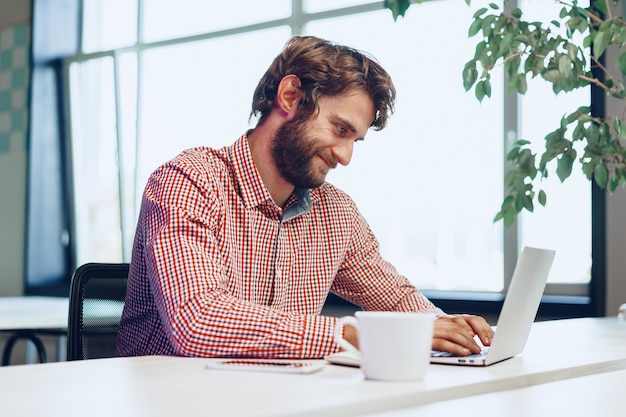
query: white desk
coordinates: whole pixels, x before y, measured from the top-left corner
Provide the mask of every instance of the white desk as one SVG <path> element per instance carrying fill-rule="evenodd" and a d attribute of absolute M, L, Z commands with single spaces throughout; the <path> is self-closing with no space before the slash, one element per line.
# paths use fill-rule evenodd
<path fill-rule="evenodd" d="M 406 411 L 448 406 L 455 408 L 482 396 L 506 398 L 519 390 L 530 393 L 521 393 L 515 398 L 524 398 L 538 388 L 569 385 L 573 378 L 594 376 L 593 383 L 612 384 L 626 372 L 626 324 L 612 317 L 600 319 L 577 319 L 538 323 L 533 326 L 527 348 L 523 354 L 487 368 L 474 368 L 439 365 L 431 365 L 426 378 L 418 382 L 385 382 L 365 380 L 358 369 L 328 365 L 322 372 L 308 375 L 297 375 L 211 370 L 204 369 L 208 359 L 196 358 L 154 357 L 119 358 L 6 367 L 0 369 L 0 406 L 3 414 L 26 416 L 53 415 L 76 416 L 88 413 L 92 415 L 165 416 L 177 415 L 262 416 L 344 416 Z M 502 400 L 500 406 L 514 411 L 519 405 Z M 473 415 L 482 415 L 490 404 L 482 404 Z M 573 398 L 564 411 L 576 410 L 576 403 Z M 546 346 L 546 354 L 541 354 L 541 345 Z M 433 414 L 439 417 L 450 414 Z"/>
<path fill-rule="evenodd" d="M 622 370 L 579 377 L 511 390 L 479 395 L 403 409 L 389 410 L 380 413 L 370 414 L 369 417 L 399 417 L 432 416 L 442 417 L 453 416 L 510 417 L 553 417 L 557 416 L 578 417 L 626 417 L 626 402 L 623 397 L 626 384 L 626 370 Z"/>
<path fill-rule="evenodd" d="M 59 335 L 58 350 L 58 360 L 64 359 L 64 336 L 67 330 L 68 316 L 68 298 L 52 297 L 25 296 L 23 297 L 0 297 L 0 331 L 10 331 L 15 335 L 7 341 L 3 358 L 10 354 L 13 344 L 17 338 L 23 338 L 32 341 L 39 351 L 40 360 L 47 358 L 43 346 L 37 336 L 37 332 L 43 331 Z"/>

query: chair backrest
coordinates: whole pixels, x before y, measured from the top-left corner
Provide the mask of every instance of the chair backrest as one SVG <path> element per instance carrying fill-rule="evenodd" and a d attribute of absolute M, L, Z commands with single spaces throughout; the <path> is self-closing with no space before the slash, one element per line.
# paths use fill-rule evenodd
<path fill-rule="evenodd" d="M 115 356 L 115 348 L 119 323 L 124 305 L 129 267 L 127 263 L 112 264 L 104 263 L 89 263 L 81 266 L 75 271 L 71 284 L 69 302 L 68 332 L 67 341 L 67 360 L 76 360 L 111 357 Z"/>

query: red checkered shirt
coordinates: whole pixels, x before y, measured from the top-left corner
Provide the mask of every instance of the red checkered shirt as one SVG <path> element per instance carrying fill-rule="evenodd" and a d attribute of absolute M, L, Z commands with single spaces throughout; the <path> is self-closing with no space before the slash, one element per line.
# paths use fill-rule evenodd
<path fill-rule="evenodd" d="M 253 163 L 245 134 L 231 146 L 216 150 L 203 147 L 187 150 L 155 171 L 149 178 L 144 194 L 136 231 L 125 305 L 118 336 L 118 354 L 124 356 L 153 354 L 209 357 L 228 356 L 291 358 L 317 358 L 340 350 L 333 340 L 333 331 L 337 318 L 320 315 L 329 290 L 367 310 L 404 311 L 422 311 L 439 315 L 444 314 L 390 264 L 381 258 L 376 239 L 352 200 L 344 193 L 327 183 L 316 189 L 295 191 L 283 209 L 274 203 Z"/>

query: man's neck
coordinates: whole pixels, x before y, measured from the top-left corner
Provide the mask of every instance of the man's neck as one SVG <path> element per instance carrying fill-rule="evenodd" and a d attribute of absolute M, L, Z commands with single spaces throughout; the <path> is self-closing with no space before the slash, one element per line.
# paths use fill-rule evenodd
<path fill-rule="evenodd" d="M 290 183 L 284 180 L 278 171 L 273 161 L 271 150 L 272 143 L 276 130 L 271 127 L 271 120 L 267 120 L 263 125 L 258 126 L 247 135 L 248 143 L 253 160 L 264 184 L 268 190 L 274 202 L 279 206 L 283 207 L 289 197 L 292 193 L 295 187 Z"/>

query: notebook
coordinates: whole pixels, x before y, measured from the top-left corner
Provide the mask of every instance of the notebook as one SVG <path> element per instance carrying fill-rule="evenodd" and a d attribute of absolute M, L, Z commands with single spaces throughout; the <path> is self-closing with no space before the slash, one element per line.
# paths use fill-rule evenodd
<path fill-rule="evenodd" d="M 433 352 L 430 363 L 473 366 L 487 366 L 510 358 L 522 352 L 524 348 L 530 332 L 531 327 L 535 319 L 555 254 L 554 250 L 524 247 L 519 258 L 504 302 L 498 320 L 495 334 L 490 347 L 484 348 L 482 353 L 463 357 L 452 355 L 446 352 Z M 334 364 L 358 367 L 360 363 L 360 356 L 357 352 L 343 351 L 328 356 L 324 359 Z"/>
<path fill-rule="evenodd" d="M 495 334 L 490 347 L 484 348 L 481 353 L 463 357 L 455 356 L 445 352 L 433 352 L 430 363 L 436 363 L 475 366 L 487 366 L 510 358 L 522 352 L 524 348 L 537 313 L 547 280 L 555 255 L 555 251 L 530 247 L 524 247 L 519 258 L 504 302 L 498 320 Z"/>

